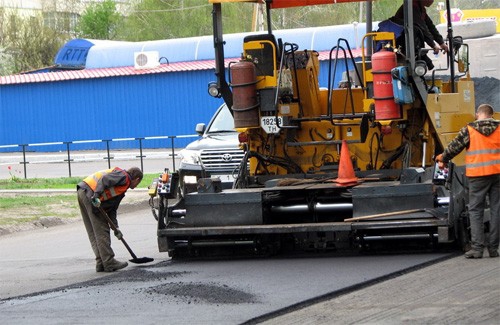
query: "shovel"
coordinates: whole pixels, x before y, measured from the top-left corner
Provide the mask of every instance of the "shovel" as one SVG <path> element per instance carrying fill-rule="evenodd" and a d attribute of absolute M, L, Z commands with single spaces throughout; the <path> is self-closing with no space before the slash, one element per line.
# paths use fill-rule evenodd
<path fill-rule="evenodd" d="M 141 264 L 148 263 L 154 261 L 154 259 L 149 257 L 144 257 L 138 258 L 134 253 L 125 240 L 122 235 L 122 237 L 120 240 L 121 240 L 132 257 L 129 261 L 136 264 Z M 117 231 L 118 230 L 116 226 L 106 212 L 100 207 L 98 207 L 99 211 L 104 215 L 107 220 L 109 225 L 113 231 Z"/>

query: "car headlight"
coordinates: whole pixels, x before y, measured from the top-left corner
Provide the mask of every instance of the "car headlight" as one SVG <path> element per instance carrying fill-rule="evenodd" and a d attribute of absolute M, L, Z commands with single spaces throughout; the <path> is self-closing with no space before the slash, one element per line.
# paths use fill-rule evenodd
<path fill-rule="evenodd" d="M 181 163 L 182 164 L 201 165 L 200 152 L 201 151 L 195 150 L 190 150 L 184 149 L 179 152 Z"/>

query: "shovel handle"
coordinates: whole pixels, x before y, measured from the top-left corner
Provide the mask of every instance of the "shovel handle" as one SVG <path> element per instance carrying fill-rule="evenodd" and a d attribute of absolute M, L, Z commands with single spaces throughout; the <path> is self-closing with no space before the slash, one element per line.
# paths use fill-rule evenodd
<path fill-rule="evenodd" d="M 112 229 L 115 231 L 119 230 L 108 215 L 103 208 L 99 207 L 98 208 L 101 213 L 106 219 L 111 229 Z M 137 257 L 127 243 L 123 237 L 123 235 L 121 239 L 120 239 L 125 246 L 128 251 L 134 259 L 137 259 Z"/>
<path fill-rule="evenodd" d="M 425 211 L 425 209 L 410 209 L 412 210 L 407 210 L 397 211 L 385 213 L 371 215 L 360 217 L 359 217 L 344 219 L 344 222 L 358 221 L 361 220 L 371 219 L 383 217 L 392 216 L 403 214 L 419 212 Z"/>

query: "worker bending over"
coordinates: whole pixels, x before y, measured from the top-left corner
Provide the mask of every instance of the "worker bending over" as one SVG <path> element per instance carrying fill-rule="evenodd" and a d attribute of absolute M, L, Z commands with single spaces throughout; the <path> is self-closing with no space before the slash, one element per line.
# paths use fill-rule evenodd
<path fill-rule="evenodd" d="M 117 209 L 126 192 L 129 188 L 134 189 L 141 181 L 143 177 L 142 171 L 138 167 L 133 167 L 127 170 L 116 167 L 108 170 L 99 171 L 89 176 L 77 185 L 78 202 L 84 223 L 96 260 L 96 272 L 112 272 L 126 267 L 129 263 L 117 261 L 114 257 L 115 255 L 111 246 L 110 227 L 106 218 L 99 210 L 101 209 L 105 211 L 118 228 L 117 217 Z M 114 233 L 118 239 L 122 239 L 122 233 L 118 229 Z"/>

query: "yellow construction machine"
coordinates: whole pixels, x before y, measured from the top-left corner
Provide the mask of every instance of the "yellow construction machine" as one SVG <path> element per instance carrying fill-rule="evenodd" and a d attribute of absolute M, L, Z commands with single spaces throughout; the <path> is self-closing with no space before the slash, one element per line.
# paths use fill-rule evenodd
<path fill-rule="evenodd" d="M 217 82 L 210 83 L 209 94 L 222 97 L 233 113 L 235 125 L 245 156 L 235 174 L 236 178 L 232 189 L 222 190 L 219 179 L 200 174 L 196 189 L 190 193 L 186 192 L 169 206 L 168 200 L 176 191 L 156 191 L 173 179 L 177 182 L 175 173 L 154 185 L 151 194 L 158 202 L 158 248 L 174 257 L 216 253 L 222 248 L 240 248 L 259 253 L 274 252 L 284 247 L 318 250 L 350 248 L 368 248 L 379 242 L 416 242 L 433 245 L 454 243 L 463 249 L 468 244 L 467 195 L 467 181 L 464 175 L 464 157 L 460 154 L 446 170 L 437 169 L 433 160 L 466 123 L 474 120 L 474 86 L 469 76 L 468 48 L 459 37 L 454 37 L 450 22 L 446 39 L 449 47 L 447 72 L 441 78 L 427 70 L 422 57 L 428 50 L 415 47 L 412 0 L 404 0 L 405 22 L 401 25 L 406 51 L 400 49 L 395 31 L 372 31 L 371 14 L 367 19 L 367 32 L 363 39 L 360 58 L 353 57 L 350 44 L 344 39 L 333 41 L 328 62 L 328 87 L 320 88 L 318 80 L 320 69 L 319 53 L 275 37 L 271 28 L 272 9 L 311 5 L 340 6 L 342 2 L 357 2 L 346 0 L 258 0 L 254 1 L 208 0 L 213 6 L 214 40 Z M 246 36 L 243 42 L 241 60 L 225 65 L 222 8 L 230 3 L 261 3 L 266 6 L 268 32 Z M 345 71 L 346 78 L 340 86 L 333 81 L 339 57 L 352 61 L 352 70 Z M 370 14 L 371 1 L 365 1 Z"/>

